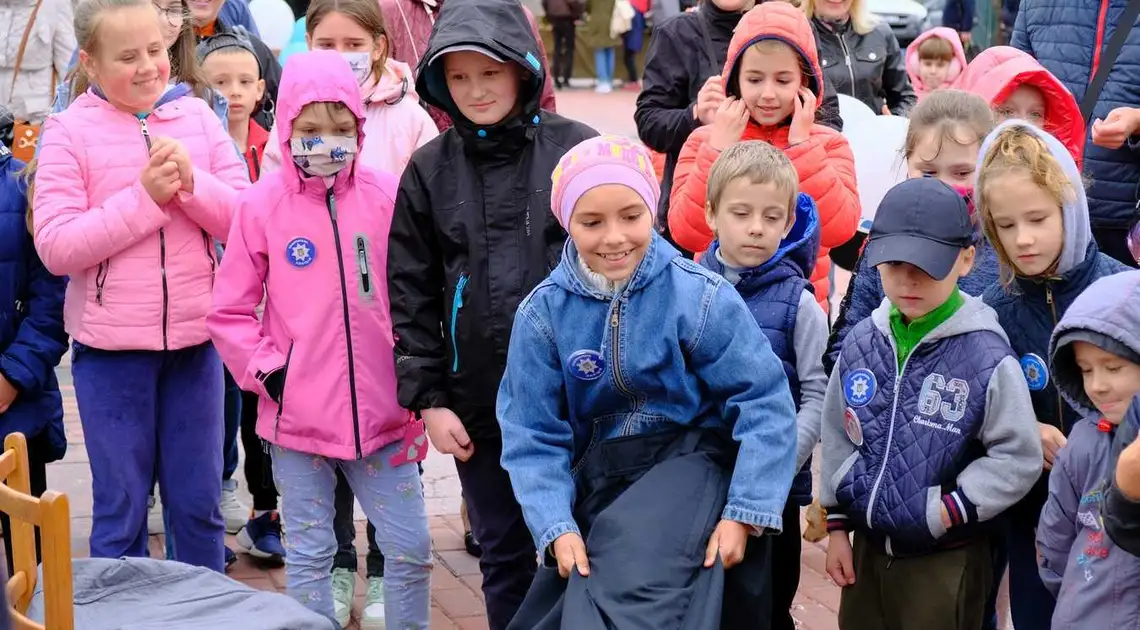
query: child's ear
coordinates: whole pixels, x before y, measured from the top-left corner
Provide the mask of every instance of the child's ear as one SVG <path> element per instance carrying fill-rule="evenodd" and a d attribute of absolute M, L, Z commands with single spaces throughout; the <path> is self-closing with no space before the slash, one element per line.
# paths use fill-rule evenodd
<path fill-rule="evenodd" d="M 94 81 L 96 77 L 94 70 L 94 61 L 86 50 L 79 49 L 78 60 L 80 65 L 83 69 L 90 81 Z"/>
<path fill-rule="evenodd" d="M 266 83 L 263 79 L 259 79 L 255 86 L 255 103 L 260 103 L 264 96 L 266 87 Z"/>
<path fill-rule="evenodd" d="M 962 252 L 960 260 L 962 261 L 963 267 L 960 271 L 960 278 L 970 273 L 974 266 L 976 254 L 976 246 L 970 246 Z"/>
<path fill-rule="evenodd" d="M 715 236 L 717 232 L 715 215 L 715 211 L 710 203 L 706 201 L 705 210 L 705 215 L 706 223 Z"/>
<path fill-rule="evenodd" d="M 795 201 L 794 199 L 789 208 L 788 218 L 786 224 L 784 232 L 783 230 L 782 238 L 786 238 L 795 226 L 796 218 L 795 205 Z"/>

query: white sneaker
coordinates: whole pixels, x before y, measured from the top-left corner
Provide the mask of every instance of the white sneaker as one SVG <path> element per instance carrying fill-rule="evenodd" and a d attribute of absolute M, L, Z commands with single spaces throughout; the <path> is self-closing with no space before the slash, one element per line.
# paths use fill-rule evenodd
<path fill-rule="evenodd" d="M 368 589 L 361 621 L 361 630 L 386 630 L 385 604 L 384 593 L 384 582 L 382 577 L 368 578 Z"/>
<path fill-rule="evenodd" d="M 337 568 L 332 571 L 332 584 L 334 607 L 334 615 L 338 624 L 342 627 L 347 625 L 351 616 L 352 603 L 355 595 L 355 572 L 348 569 Z"/>
<path fill-rule="evenodd" d="M 165 532 L 163 517 L 163 508 L 157 493 L 149 497 L 148 502 L 147 529 L 149 535 L 164 534 Z"/>
<path fill-rule="evenodd" d="M 613 92 L 613 87 L 611 83 L 598 82 L 595 88 L 595 92 L 601 94 L 607 94 Z"/>
<path fill-rule="evenodd" d="M 223 482 L 223 486 L 220 504 L 220 508 L 224 519 L 226 533 L 237 534 L 249 519 L 250 509 L 239 501 L 237 494 L 237 480 L 231 479 Z"/>

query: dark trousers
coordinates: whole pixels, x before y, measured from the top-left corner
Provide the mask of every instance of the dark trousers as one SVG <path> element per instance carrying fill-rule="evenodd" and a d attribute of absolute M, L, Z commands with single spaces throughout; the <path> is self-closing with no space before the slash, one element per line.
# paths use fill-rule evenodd
<path fill-rule="evenodd" d="M 1127 245 L 1128 229 L 1124 228 L 1099 228 L 1093 227 L 1092 232 L 1100 251 L 1113 258 L 1133 268 L 1137 268 L 1137 262 L 1130 252 Z"/>
<path fill-rule="evenodd" d="M 623 48 L 623 62 L 625 66 L 628 78 L 630 83 L 637 83 L 639 79 L 636 61 L 636 57 L 639 51 L 635 51 L 628 48 Z"/>
<path fill-rule="evenodd" d="M 991 591 L 986 603 L 983 619 L 983 630 L 998 630 L 997 602 L 1002 579 L 1005 574 L 1008 564 L 1005 539 L 1003 528 L 1001 535 L 996 535 L 991 538 L 992 547 L 991 551 L 993 562 L 993 581 Z"/>
<path fill-rule="evenodd" d="M 1036 521 L 1014 511 L 1009 511 L 1004 521 L 1005 547 L 1008 558 L 1010 611 L 1014 627 L 1018 630 L 1049 630 L 1055 605 L 1055 599 L 1042 583 L 1038 570 L 1035 541 Z"/>
<path fill-rule="evenodd" d="M 242 410 L 242 392 L 228 370 L 224 369 L 224 435 L 222 451 L 223 455 L 223 464 L 222 479 L 226 481 L 231 479 L 238 466 L 239 458 L 238 439 Z"/>
<path fill-rule="evenodd" d="M 842 588 L 839 618 L 839 630 L 980 630 L 983 626 L 985 601 L 990 592 L 993 579 L 991 546 L 988 537 L 982 536 L 961 547 L 937 551 L 923 556 L 898 558 L 888 555 L 880 541 L 869 540 L 867 536 L 857 533 L 854 538 L 853 565 L 856 580 L 854 585 Z"/>
<path fill-rule="evenodd" d="M 244 470 L 248 489 L 253 499 L 253 509 L 259 511 L 272 511 L 278 509 L 278 493 L 273 479 L 271 457 L 266 444 L 256 433 L 259 399 L 257 394 L 242 391 L 240 431 L 242 444 L 245 451 Z"/>
<path fill-rule="evenodd" d="M 359 568 L 355 544 L 356 532 L 353 518 L 354 506 L 354 494 L 339 466 L 336 470 L 336 484 L 334 496 L 334 518 L 333 525 L 337 543 L 337 551 L 334 557 L 333 569 L 348 569 L 354 572 Z M 368 551 L 366 559 L 366 574 L 368 578 L 384 576 L 384 558 L 376 541 L 376 530 L 371 521 L 368 521 L 366 531 L 368 543 Z"/>
<path fill-rule="evenodd" d="M 527 593 L 536 571 L 536 550 L 513 490 L 509 477 L 500 464 L 502 445 L 498 438 L 475 442 L 474 454 L 467 462 L 455 461 L 473 534 L 483 548 L 479 562 L 483 580 L 482 585 L 490 630 L 505 630 L 518 610 Z"/>
<path fill-rule="evenodd" d="M 573 74 L 575 43 L 575 19 L 567 17 L 548 18 L 551 23 L 553 31 L 554 52 L 552 62 L 552 72 L 556 85 L 567 85 Z"/>
<path fill-rule="evenodd" d="M 791 608 L 800 580 L 802 543 L 800 523 L 800 507 L 796 502 L 788 500 L 782 516 L 783 530 L 772 542 L 771 582 L 772 604 L 771 626 L 772 630 L 795 630 L 796 626 L 791 613 Z"/>
<path fill-rule="evenodd" d="M 222 572 L 224 568 L 224 525 L 219 505 L 222 479 L 223 387 L 222 364 L 211 343 L 170 351 L 103 351 L 75 342 L 72 363 L 74 385 L 92 473 L 93 512 L 90 548 L 92 558 L 145 557 L 147 553 L 147 501 L 157 464 L 162 499 L 169 516 L 169 533 L 176 542 L 174 553 L 176 560 Z"/>
<path fill-rule="evenodd" d="M 49 430 L 45 429 L 35 436 L 26 437 L 29 467 L 30 492 L 33 497 L 40 497 L 46 490 L 46 462 L 51 449 Z M 0 513 L 0 524 L 4 532 L 3 542 L 7 564 L 8 576 L 14 575 L 11 527 L 10 517 L 6 514 Z M 38 564 L 42 559 L 39 528 L 34 528 L 36 559 Z"/>

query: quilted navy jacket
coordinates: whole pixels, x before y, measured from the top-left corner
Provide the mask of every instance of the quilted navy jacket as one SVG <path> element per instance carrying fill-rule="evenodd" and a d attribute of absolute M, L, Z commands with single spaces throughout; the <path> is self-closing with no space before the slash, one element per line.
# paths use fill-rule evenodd
<path fill-rule="evenodd" d="M 1072 92 L 1079 104 L 1093 73 L 1094 56 L 1110 39 L 1129 0 L 1036 0 L 1021 5 L 1010 44 L 1032 55 Z M 1136 218 L 1137 187 L 1140 182 L 1140 156 L 1127 143 L 1119 149 L 1111 150 L 1096 146 L 1086 136 L 1084 172 L 1093 180 L 1088 192 L 1091 219 L 1094 227 L 1125 227 Z M 1093 112 L 1094 118 L 1104 119 L 1112 109 L 1123 106 L 1136 107 L 1140 104 L 1140 28 L 1134 27 L 1112 68 Z"/>
<path fill-rule="evenodd" d="M 0 436 L 17 431 L 30 438 L 48 430 L 51 448 L 46 461 L 54 461 L 63 457 L 67 444 L 64 432 L 61 394 L 54 370 L 66 350 L 68 338 L 63 326 L 63 306 L 66 280 L 52 275 L 45 269 L 36 252 L 26 222 L 25 188 L 18 175 L 25 165 L 13 158 L 6 148 L 0 145 L 0 372 L 20 393 L 6 412 L 0 414 Z"/>

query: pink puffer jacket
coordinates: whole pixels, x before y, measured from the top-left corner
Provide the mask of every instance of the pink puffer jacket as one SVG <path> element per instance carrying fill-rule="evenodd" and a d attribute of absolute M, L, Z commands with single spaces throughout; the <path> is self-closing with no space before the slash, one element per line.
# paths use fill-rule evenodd
<path fill-rule="evenodd" d="M 106 350 L 175 350 L 201 344 L 210 339 L 205 325 L 216 264 L 212 236 L 224 240 L 229 230 L 238 190 L 249 186 L 247 171 L 232 141 L 207 103 L 190 95 L 186 86 L 173 86 L 144 120 L 118 109 L 91 91 L 79 96 L 67 110 L 47 119 L 35 180 L 34 227 L 36 249 L 49 272 L 70 277 L 65 300 L 65 330 L 79 343 Z M 149 159 L 148 138 L 171 137 L 185 145 L 194 167 L 193 193 L 181 192 L 161 207 L 143 189 L 139 176 Z"/>
<path fill-rule="evenodd" d="M 418 460 L 427 452 L 422 425 L 397 404 L 393 342 L 386 273 L 389 230 L 398 182 L 395 176 L 369 168 L 356 159 L 327 183 L 324 178 L 303 176 L 290 158 L 276 172 L 265 174 L 241 198 L 219 274 L 207 323 L 220 354 L 241 388 L 260 394 L 257 428 L 259 436 L 284 448 L 344 460 L 364 458 L 390 443 L 403 440 L 406 447 L 394 464 Z M 293 122 L 307 104 L 320 101 L 345 103 L 363 126 L 363 102 L 350 67 L 335 52 L 321 50 L 290 56 L 283 73 L 277 112 L 278 151 L 288 156 Z M 264 381 L 277 370 L 284 370 L 280 405 L 270 399 Z M 264 292 L 266 299 L 263 319 L 259 322 L 255 312 Z M 358 147 L 366 146 L 363 134 L 358 134 Z"/>

